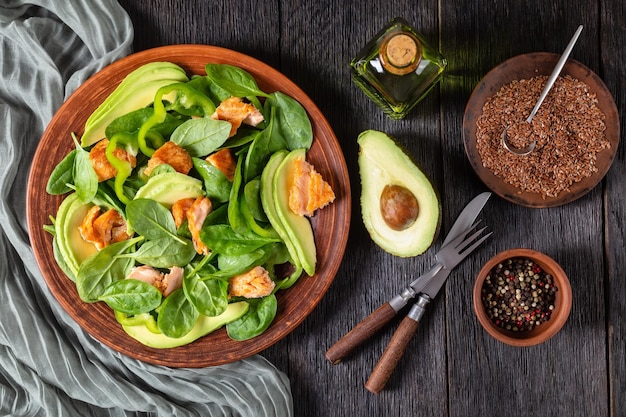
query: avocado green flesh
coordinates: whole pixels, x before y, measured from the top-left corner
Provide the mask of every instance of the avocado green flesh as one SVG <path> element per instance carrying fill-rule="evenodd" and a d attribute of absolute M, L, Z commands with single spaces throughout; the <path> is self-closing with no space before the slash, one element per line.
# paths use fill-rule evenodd
<path fill-rule="evenodd" d="M 153 333 L 145 324 L 133 325 L 121 325 L 127 334 L 147 346 L 155 348 L 172 348 L 188 344 L 200 338 L 243 316 L 249 308 L 249 304 L 245 301 L 241 301 L 234 303 L 230 303 L 224 312 L 218 316 L 210 317 L 201 315 L 189 333 L 182 337 L 178 338 L 172 338 L 160 333 Z"/>
<path fill-rule="evenodd" d="M 305 217 L 297 214 L 292 211 L 289 206 L 289 193 L 294 177 L 294 164 L 297 159 L 305 160 L 305 149 L 298 149 L 290 152 L 279 165 L 273 179 L 273 185 L 274 199 L 277 215 L 287 234 L 294 245 L 295 250 L 305 272 L 311 276 L 315 274 L 316 260 L 316 250 L 313 231 L 309 220 Z"/>
<path fill-rule="evenodd" d="M 82 203 L 76 194 L 72 193 L 65 198 L 59 207 L 55 223 L 55 238 L 58 251 L 66 266 L 73 275 L 75 277 L 83 260 L 97 252 L 97 248 L 92 244 L 84 240 L 80 234 L 79 230 L 79 226 L 89 210 L 94 205 Z"/>
<path fill-rule="evenodd" d="M 154 102 L 155 94 L 161 87 L 175 83 L 188 81 L 188 77 L 182 68 L 170 63 L 151 63 L 130 73 L 106 100 L 94 111 L 85 124 L 85 131 L 81 138 L 81 146 L 88 147 L 105 137 L 105 129 L 115 119 L 130 112 L 147 106 Z"/>
<path fill-rule="evenodd" d="M 142 65 L 128 74 L 122 81 L 100 106 L 90 115 L 86 122 L 86 126 L 92 124 L 108 111 L 112 109 L 120 98 L 129 95 L 129 87 L 136 86 L 148 82 L 161 79 L 179 79 L 183 80 L 187 77 L 185 72 L 179 65 L 169 62 L 162 62 L 152 62 Z"/>
<path fill-rule="evenodd" d="M 280 151 L 273 154 L 262 172 L 260 190 L 261 202 L 265 213 L 270 223 L 284 242 L 296 268 L 301 268 L 302 266 L 294 243 L 290 237 L 278 214 L 275 201 L 273 180 L 280 165 L 288 153 L 287 151 Z"/>
<path fill-rule="evenodd" d="M 150 178 L 147 183 L 138 190 L 134 199 L 145 198 L 154 200 L 169 208 L 178 200 L 186 198 L 196 198 L 204 195 L 203 186 L 202 181 L 190 176 L 176 172 L 167 172 Z"/>
<path fill-rule="evenodd" d="M 363 222 L 371 237 L 382 249 L 394 255 L 402 257 L 409 257 L 418 255 L 426 251 L 432 244 L 438 231 L 440 218 L 440 209 L 438 197 L 430 181 L 422 171 L 415 165 L 411 159 L 392 139 L 383 132 L 369 130 L 360 134 L 358 140 L 360 147 L 358 162 L 362 188 L 361 193 L 361 205 Z M 395 230 L 387 225 L 380 211 L 380 197 L 386 185 L 399 185 L 410 191 L 417 199 L 419 211 L 418 215 L 414 223 L 404 230 Z"/>

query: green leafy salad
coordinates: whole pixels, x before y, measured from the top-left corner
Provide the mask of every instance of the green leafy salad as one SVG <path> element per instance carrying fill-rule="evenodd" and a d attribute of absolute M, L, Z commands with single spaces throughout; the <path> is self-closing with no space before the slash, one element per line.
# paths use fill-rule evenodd
<path fill-rule="evenodd" d="M 52 234 L 55 259 L 66 275 L 74 281 L 81 300 L 88 303 L 103 302 L 113 309 L 117 320 L 128 334 L 148 346 L 166 348 L 187 344 L 225 325 L 231 339 L 244 340 L 258 336 L 270 326 L 277 312 L 276 291 L 291 287 L 303 274 L 315 274 L 316 252 L 309 216 L 335 199 L 332 189 L 304 158 L 313 141 L 312 126 L 305 109 L 293 98 L 280 92 L 261 92 L 254 78 L 242 68 L 223 64 L 206 64 L 206 75 L 188 76 L 182 68 L 170 62 L 152 62 L 132 71 L 86 121 L 82 137 L 71 136 L 75 146 L 55 168 L 46 184 L 49 195 L 66 195 L 46 230 Z M 323 189 L 323 195 L 306 195 L 309 189 Z"/>

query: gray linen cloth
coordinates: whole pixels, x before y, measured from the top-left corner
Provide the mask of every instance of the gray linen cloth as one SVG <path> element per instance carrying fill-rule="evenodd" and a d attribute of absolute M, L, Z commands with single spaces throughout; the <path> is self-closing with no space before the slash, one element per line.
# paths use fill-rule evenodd
<path fill-rule="evenodd" d="M 0 8 L 0 228 L 0 415 L 23 416 L 109 416 L 152 415 L 175 416 L 291 416 L 293 407 L 288 378 L 260 355 L 227 365 L 200 369 L 174 369 L 147 364 L 127 357 L 104 346 L 84 332 L 65 312 L 50 293 L 37 265 L 29 242 L 26 217 L 26 193 L 29 168 L 40 137 L 59 106 L 87 78 L 110 63 L 130 53 L 134 34 L 132 25 L 125 11 L 112 0 L 33 0 L 29 1 L 1 0 Z"/>

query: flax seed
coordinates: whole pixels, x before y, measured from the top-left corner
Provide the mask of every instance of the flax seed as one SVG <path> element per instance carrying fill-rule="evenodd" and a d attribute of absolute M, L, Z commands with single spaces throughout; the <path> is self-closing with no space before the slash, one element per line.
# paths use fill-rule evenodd
<path fill-rule="evenodd" d="M 562 192 L 567 192 L 570 186 L 597 172 L 596 162 L 597 154 L 611 146 L 605 134 L 605 115 L 597 105 L 598 101 L 595 94 L 591 93 L 587 84 L 566 75 L 558 78 L 530 125 L 526 121 L 547 81 L 548 76 L 539 76 L 528 79 L 516 80 L 504 86 L 484 104 L 481 115 L 477 121 L 476 145 L 484 166 L 500 179 L 524 192 L 540 193 L 544 199 L 556 197 Z M 508 127 L 513 146 L 522 147 L 536 139 L 537 143 L 534 152 L 525 156 L 514 155 L 501 145 L 501 133 Z"/>

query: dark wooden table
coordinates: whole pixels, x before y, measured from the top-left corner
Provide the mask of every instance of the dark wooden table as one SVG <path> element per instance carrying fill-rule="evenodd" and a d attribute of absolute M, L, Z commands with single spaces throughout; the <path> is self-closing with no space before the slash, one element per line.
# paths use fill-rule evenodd
<path fill-rule="evenodd" d="M 626 268 L 624 219 L 626 212 L 626 155 L 623 144 L 605 180 L 585 197 L 565 206 L 547 209 L 526 209 L 494 196 L 481 217 L 494 231 L 494 238 L 453 271 L 443 292 L 432 304 L 386 390 L 376 397 L 363 386 L 399 321 L 395 321 L 341 364 L 333 366 L 323 357 L 327 348 L 383 302 L 389 299 L 432 262 L 443 236 L 422 256 L 403 260 L 385 253 L 368 238 L 360 214 L 356 139 L 361 130 L 380 129 L 397 138 L 430 175 L 442 199 L 442 228 L 446 232 L 466 202 L 485 188 L 466 160 L 461 134 L 463 111 L 472 90 L 486 72 L 509 57 L 536 50 L 560 53 L 579 24 L 586 26 L 571 56 L 597 73 L 613 93 L 621 115 L 621 125 L 626 127 L 626 6 L 622 0 L 557 0 L 546 2 L 463 0 L 279 1 L 122 0 L 136 27 L 135 51 L 168 44 L 196 43 L 227 47 L 262 60 L 290 77 L 316 102 L 329 121 L 341 143 L 351 176 L 353 209 L 348 248 L 337 278 L 318 307 L 293 333 L 262 354 L 287 373 L 291 382 L 296 416 L 376 416 L 389 415 L 452 416 L 626 416 L 626 309 Z M 499 343 L 482 330 L 472 311 L 471 295 L 474 279 L 481 265 L 496 252 L 515 247 L 530 247 L 557 259 L 572 280 L 573 305 L 568 322 L 559 334 L 540 346 L 519 349 Z M 444 81 L 404 121 L 391 121 L 351 82 L 348 62 L 379 29 L 395 16 L 402 16 L 420 30 L 447 57 L 449 64 Z"/>

